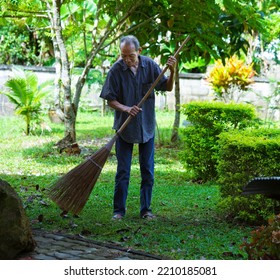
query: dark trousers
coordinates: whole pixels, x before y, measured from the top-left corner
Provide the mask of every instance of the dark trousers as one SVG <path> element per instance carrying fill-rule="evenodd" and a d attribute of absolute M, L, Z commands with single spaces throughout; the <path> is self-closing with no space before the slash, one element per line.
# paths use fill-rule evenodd
<path fill-rule="evenodd" d="M 121 137 L 118 137 L 115 146 L 117 159 L 118 163 L 116 176 L 115 179 L 114 206 L 114 214 L 118 214 L 125 215 L 126 209 L 126 199 L 127 199 L 130 176 L 133 147 L 134 144 L 125 142 Z M 151 207 L 152 190 L 154 182 L 154 137 L 147 142 L 138 144 L 139 148 L 139 160 L 141 175 L 140 202 L 140 214 L 147 212 L 151 212 Z"/>

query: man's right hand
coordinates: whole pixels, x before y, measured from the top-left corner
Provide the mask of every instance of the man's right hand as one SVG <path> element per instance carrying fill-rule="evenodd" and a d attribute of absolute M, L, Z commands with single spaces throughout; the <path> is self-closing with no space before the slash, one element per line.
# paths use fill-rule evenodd
<path fill-rule="evenodd" d="M 134 117 L 140 112 L 142 111 L 142 109 L 135 105 L 132 107 L 127 107 L 127 110 L 125 110 L 128 114 Z"/>
<path fill-rule="evenodd" d="M 135 117 L 138 113 L 142 111 L 143 110 L 139 107 L 135 105 L 131 107 L 127 106 L 124 105 L 115 100 L 107 102 L 109 103 L 107 104 L 112 108 L 119 111 L 128 113 L 130 116 Z"/>

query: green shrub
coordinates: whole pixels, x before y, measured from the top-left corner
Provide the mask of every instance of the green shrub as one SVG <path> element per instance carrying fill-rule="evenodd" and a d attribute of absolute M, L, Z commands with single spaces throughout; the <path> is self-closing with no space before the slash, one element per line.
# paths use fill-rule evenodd
<path fill-rule="evenodd" d="M 242 129 L 253 124 L 256 118 L 255 110 L 253 106 L 248 104 L 238 104 L 234 103 L 228 104 L 221 102 L 196 101 L 182 105 L 182 112 L 190 123 L 183 131 L 184 150 L 181 155 L 181 159 L 186 168 L 194 173 L 195 179 L 205 181 L 216 179 L 217 173 L 216 169 L 217 159 L 216 154 L 218 150 L 218 144 L 217 142 L 219 134 L 224 131 L 231 131 L 237 129 Z"/>
<path fill-rule="evenodd" d="M 280 175 L 280 131 L 275 129 L 249 129 L 242 131 L 234 131 L 221 133 L 219 137 L 219 148 L 217 160 L 217 164 L 218 182 L 220 185 L 222 199 L 220 206 L 226 212 L 229 217 L 240 219 L 247 222 L 258 223 L 265 221 L 274 211 L 275 203 L 274 201 L 261 195 L 242 195 L 243 188 L 253 177 L 267 177 Z"/>

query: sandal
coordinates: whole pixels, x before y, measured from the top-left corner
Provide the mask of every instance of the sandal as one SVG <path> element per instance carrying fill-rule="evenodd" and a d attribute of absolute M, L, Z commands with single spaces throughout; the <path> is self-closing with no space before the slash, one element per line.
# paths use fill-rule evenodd
<path fill-rule="evenodd" d="M 141 218 L 149 220 L 155 219 L 157 217 L 150 212 L 147 212 L 143 214 L 142 213 Z"/>
<path fill-rule="evenodd" d="M 112 218 L 112 220 L 121 220 L 123 217 L 123 215 L 119 214 L 114 214 Z"/>

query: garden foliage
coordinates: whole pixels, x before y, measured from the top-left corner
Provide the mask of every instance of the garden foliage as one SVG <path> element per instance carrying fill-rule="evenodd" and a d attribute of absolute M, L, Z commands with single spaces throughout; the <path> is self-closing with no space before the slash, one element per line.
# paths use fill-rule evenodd
<path fill-rule="evenodd" d="M 219 149 L 218 139 L 221 132 L 242 129 L 251 125 L 256 118 L 256 115 L 254 107 L 248 104 L 234 104 L 236 103 L 227 104 L 220 102 L 195 101 L 182 106 L 182 111 L 189 123 L 186 128 L 183 129 L 184 141 L 184 151 L 182 152 L 181 159 L 187 169 L 193 172 L 195 179 L 205 181 L 217 179 L 217 172 L 216 168 L 217 162 L 217 153 Z"/>
<path fill-rule="evenodd" d="M 218 143 L 219 147 L 217 162 L 218 183 L 221 185 L 221 191 L 222 201 L 220 205 L 227 213 L 228 217 L 237 218 L 252 223 L 259 223 L 263 222 L 275 211 L 277 211 L 277 202 L 274 201 L 261 195 L 242 195 L 242 190 L 249 180 L 255 177 L 267 177 L 280 175 L 280 133 L 279 129 L 260 129 L 247 129 L 243 131 L 233 131 L 220 134 Z"/>

